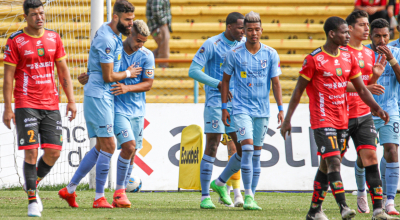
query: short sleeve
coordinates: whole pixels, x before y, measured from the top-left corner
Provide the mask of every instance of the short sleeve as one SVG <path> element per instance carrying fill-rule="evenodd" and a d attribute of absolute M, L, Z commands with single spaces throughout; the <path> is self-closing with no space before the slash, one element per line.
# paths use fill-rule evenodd
<path fill-rule="evenodd" d="M 362 6 L 362 2 L 361 1 L 363 0 L 356 0 L 355 2 L 355 6 Z"/>
<path fill-rule="evenodd" d="M 386 6 L 387 4 L 387 0 L 381 0 L 380 3 L 381 6 Z"/>
<path fill-rule="evenodd" d="M 229 75 L 232 75 L 234 71 L 234 63 L 235 51 L 234 53 L 231 49 L 227 54 L 225 59 L 221 67 L 221 70 L 225 73 Z"/>
<path fill-rule="evenodd" d="M 20 59 L 18 51 L 18 48 L 13 40 L 9 38 L 5 46 L 4 57 L 4 63 L 13 66 L 17 66 L 18 62 L 19 64 Z"/>
<path fill-rule="evenodd" d="M 272 61 L 270 69 L 271 78 L 277 77 L 278 76 L 282 74 L 280 66 L 280 61 L 279 56 L 276 51 L 274 51 L 272 59 Z"/>
<path fill-rule="evenodd" d="M 207 62 L 208 61 L 212 59 L 214 53 L 213 52 L 213 45 L 211 41 L 212 40 L 206 40 L 203 44 L 199 49 L 195 55 L 193 59 L 193 61 L 204 67 Z"/>
<path fill-rule="evenodd" d="M 307 80 L 310 81 L 312 78 L 315 72 L 315 63 L 313 57 L 310 55 L 308 55 L 304 60 L 302 67 L 299 73 L 300 73 L 300 77 L 301 76 Z"/>
<path fill-rule="evenodd" d="M 67 58 L 67 56 L 61 39 L 59 35 L 57 33 L 57 47 L 55 55 L 55 60 L 58 61 L 62 60 L 66 58 Z"/>
<path fill-rule="evenodd" d="M 102 37 L 98 36 L 95 40 L 93 46 L 95 46 L 95 47 L 98 52 L 100 60 L 100 63 L 113 63 L 115 59 L 114 60 L 115 54 L 115 49 L 116 51 L 115 41 L 114 43 L 111 36 L 111 40 L 106 38 L 107 37 Z"/>
<path fill-rule="evenodd" d="M 349 78 L 351 80 L 358 77 L 362 75 L 361 73 L 361 69 L 360 69 L 358 61 L 354 55 L 352 54 L 351 53 L 352 64 L 350 73 Z"/>
<path fill-rule="evenodd" d="M 143 78 L 155 79 L 154 78 L 155 61 L 153 53 L 150 52 L 150 53 L 147 57 L 146 61 L 143 67 L 145 75 L 144 73 Z"/>

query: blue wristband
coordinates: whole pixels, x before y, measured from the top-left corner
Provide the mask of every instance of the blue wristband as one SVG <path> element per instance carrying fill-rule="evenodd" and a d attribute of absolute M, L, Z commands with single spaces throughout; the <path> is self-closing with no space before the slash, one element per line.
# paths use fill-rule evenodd
<path fill-rule="evenodd" d="M 279 107 L 278 105 L 278 110 L 281 111 L 283 111 L 284 110 L 282 105 L 280 105 Z"/>
<path fill-rule="evenodd" d="M 227 103 L 222 103 L 222 105 L 221 109 L 227 109 Z"/>

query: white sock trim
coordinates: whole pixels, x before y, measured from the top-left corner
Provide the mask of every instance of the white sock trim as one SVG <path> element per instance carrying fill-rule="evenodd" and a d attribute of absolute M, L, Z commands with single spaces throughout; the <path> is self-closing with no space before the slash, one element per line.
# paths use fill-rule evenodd
<path fill-rule="evenodd" d="M 96 193 L 95 200 L 97 200 L 101 198 L 102 197 L 104 197 L 104 193 Z"/>

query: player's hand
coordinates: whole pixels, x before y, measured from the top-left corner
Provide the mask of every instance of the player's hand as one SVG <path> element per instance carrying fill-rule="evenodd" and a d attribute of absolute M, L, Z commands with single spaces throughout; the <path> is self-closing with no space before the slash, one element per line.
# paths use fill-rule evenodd
<path fill-rule="evenodd" d="M 382 85 L 376 84 L 373 84 L 365 86 L 367 87 L 367 88 L 372 94 L 377 95 L 378 95 L 378 96 L 383 94 L 385 89 Z"/>
<path fill-rule="evenodd" d="M 13 109 L 5 109 L 4 113 L 3 114 L 3 122 L 6 126 L 7 128 L 11 129 L 11 125 L 10 123 L 12 119 L 14 126 L 15 124 L 15 115 L 13 111 L 11 110 Z"/>
<path fill-rule="evenodd" d="M 231 123 L 230 115 L 228 111 L 226 110 L 228 109 L 222 109 L 222 118 L 224 125 L 230 127 L 230 124 L 229 123 Z M 229 122 L 228 124 L 227 119 Z"/>
<path fill-rule="evenodd" d="M 127 70 L 129 70 L 131 73 L 131 77 L 129 78 L 137 78 L 138 74 L 139 76 L 142 71 L 142 67 L 134 67 L 134 65 L 132 65 L 128 67 Z"/>
<path fill-rule="evenodd" d="M 85 71 L 84 73 L 82 73 L 78 76 L 78 80 L 80 84 L 84 85 L 88 82 L 89 76 Z"/>
<path fill-rule="evenodd" d="M 116 82 L 118 83 L 116 84 L 110 85 L 114 88 L 111 89 L 112 93 L 113 94 L 117 96 L 118 95 L 124 94 L 128 92 L 129 92 L 129 90 L 128 86 L 123 83 Z"/>
<path fill-rule="evenodd" d="M 284 119 L 284 111 L 279 111 L 278 115 L 277 116 L 278 120 L 278 124 L 282 125 L 281 124 L 283 123 Z"/>
<path fill-rule="evenodd" d="M 376 48 L 378 52 L 378 53 L 383 54 L 386 56 L 386 60 L 389 61 L 393 59 L 394 57 L 389 48 L 385 45 L 383 46 L 379 46 Z"/>
<path fill-rule="evenodd" d="M 69 112 L 71 112 L 71 116 L 69 116 L 69 121 L 70 121 L 74 120 L 76 116 L 77 110 L 75 102 L 70 102 L 67 104 L 66 111 L 66 117 L 68 117 Z"/>
<path fill-rule="evenodd" d="M 286 132 L 290 137 L 291 131 L 291 125 L 289 121 L 285 120 L 284 120 L 282 124 L 279 127 L 278 125 L 278 130 L 279 128 L 281 129 L 280 132 L 282 136 L 284 139 L 285 141 L 286 139 Z"/>
<path fill-rule="evenodd" d="M 384 122 L 385 120 L 385 125 L 390 121 L 390 117 L 388 113 L 382 109 L 380 108 L 376 113 L 376 115 L 382 119 Z"/>
<path fill-rule="evenodd" d="M 374 65 L 372 69 L 374 75 L 378 76 L 379 77 L 381 76 L 384 71 L 387 64 L 387 62 L 385 54 L 379 54 L 377 61 Z"/>
<path fill-rule="evenodd" d="M 231 92 L 232 91 L 228 91 L 228 102 L 232 101 L 233 96 Z M 220 93 L 222 94 L 222 82 L 219 82 L 218 86 L 217 87 Z"/>

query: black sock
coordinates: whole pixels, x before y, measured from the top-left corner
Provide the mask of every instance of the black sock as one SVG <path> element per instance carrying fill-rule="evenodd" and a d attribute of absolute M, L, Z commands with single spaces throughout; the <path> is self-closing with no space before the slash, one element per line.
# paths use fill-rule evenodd
<path fill-rule="evenodd" d="M 328 175 L 324 173 L 318 169 L 314 182 L 314 190 L 311 205 L 309 210 L 309 214 L 314 214 L 321 210 L 321 206 L 323 202 L 329 187 L 328 180 Z"/>
<path fill-rule="evenodd" d="M 382 180 L 381 182 L 379 171 L 378 164 L 377 164 L 366 167 L 365 168 L 365 173 L 367 185 L 368 186 L 371 197 L 371 199 L 373 203 L 373 209 L 382 208 Z"/>
<path fill-rule="evenodd" d="M 48 174 L 53 166 L 50 166 L 45 163 L 43 159 L 43 157 L 42 156 L 39 160 L 37 168 L 37 174 L 36 187 L 42 179 Z"/>
<path fill-rule="evenodd" d="M 331 189 L 337 203 L 340 209 L 340 212 L 342 212 L 342 208 L 347 206 L 345 198 L 345 193 L 343 183 L 341 177 L 340 172 L 331 172 L 333 173 L 328 173 L 328 178 Z"/>
<path fill-rule="evenodd" d="M 37 175 L 36 164 L 29 164 L 25 162 L 24 161 L 24 166 L 23 168 L 25 180 L 26 187 L 26 191 L 28 195 L 29 204 L 34 203 L 32 202 L 37 202 L 36 199 L 36 181 Z"/>

